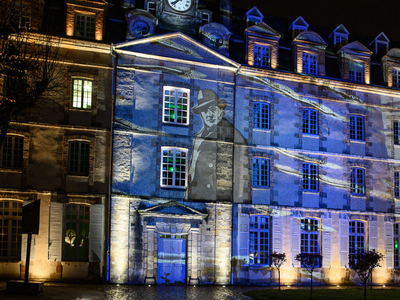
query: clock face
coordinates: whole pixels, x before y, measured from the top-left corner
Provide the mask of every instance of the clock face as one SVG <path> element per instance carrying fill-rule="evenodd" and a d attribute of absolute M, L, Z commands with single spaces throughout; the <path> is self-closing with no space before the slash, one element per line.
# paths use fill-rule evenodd
<path fill-rule="evenodd" d="M 171 8 L 179 12 L 184 12 L 190 9 L 192 5 L 192 1 L 194 0 L 167 0 L 168 3 Z"/>

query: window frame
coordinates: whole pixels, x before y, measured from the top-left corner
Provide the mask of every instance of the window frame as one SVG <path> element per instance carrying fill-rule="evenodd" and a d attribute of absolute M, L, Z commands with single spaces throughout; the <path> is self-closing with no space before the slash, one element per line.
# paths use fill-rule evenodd
<path fill-rule="evenodd" d="M 357 141 L 365 141 L 365 120 L 364 116 L 360 115 L 351 115 L 350 118 L 350 130 L 349 134 L 350 136 L 350 140 Z"/>
<path fill-rule="evenodd" d="M 86 204 L 79 203 L 69 203 L 65 205 L 63 217 L 63 231 L 62 254 L 62 261 L 89 261 L 89 251 L 90 221 L 90 205 Z M 67 241 L 68 235 L 67 237 L 68 230 L 71 230 L 67 224 L 75 224 L 75 240 L 71 242 L 71 237 L 70 239 L 71 243 L 78 241 L 77 243 L 83 239 L 87 240 L 86 241 L 86 246 L 84 250 L 84 257 L 79 258 L 79 254 L 81 246 L 74 248 L 75 255 L 71 257 L 68 256 Z M 68 218 L 69 208 L 76 207 L 76 218 Z M 81 238 L 81 224 L 86 225 L 84 229 L 87 235 Z M 84 211 L 84 217 L 82 220 L 80 217 L 80 211 L 82 207 Z"/>
<path fill-rule="evenodd" d="M 318 114 L 318 110 L 310 108 L 303 108 L 302 119 L 302 126 L 303 134 L 315 135 L 319 135 L 318 120 L 319 115 Z"/>
<path fill-rule="evenodd" d="M 320 226 L 321 223 L 319 219 L 313 218 L 302 218 L 301 220 L 300 227 L 301 231 L 300 236 L 300 253 L 306 253 L 310 254 L 315 253 L 320 253 Z"/>
<path fill-rule="evenodd" d="M 350 192 L 352 195 L 361 196 L 365 196 L 366 189 L 365 186 L 365 168 L 353 167 L 350 170 Z"/>
<path fill-rule="evenodd" d="M 270 233 L 271 223 L 271 219 L 269 216 L 261 215 L 250 215 L 249 222 L 249 265 L 260 265 L 269 266 L 269 257 L 271 245 L 271 238 Z M 256 220 L 260 219 L 259 222 Z M 264 228 L 261 227 L 264 225 Z"/>
<path fill-rule="evenodd" d="M 2 199 L 0 202 L 0 232 L 2 239 L 0 242 L 0 261 L 9 260 L 21 260 L 22 233 L 22 211 L 23 203 L 22 201 L 7 199 Z M 6 211 L 5 207 L 7 202 L 7 214 L 3 213 Z M 5 237 L 7 237 L 7 241 L 4 241 Z M 7 229 L 7 233 L 5 232 Z"/>
<path fill-rule="evenodd" d="M 364 62 L 355 60 L 350 60 L 349 63 L 349 80 L 355 82 L 360 83 L 364 83 Z M 361 68 L 361 72 L 359 69 L 357 68 Z"/>
<path fill-rule="evenodd" d="M 302 186 L 303 190 L 308 191 L 314 192 L 318 191 L 319 187 L 319 168 L 318 164 L 308 163 L 303 163 L 302 168 Z"/>
<path fill-rule="evenodd" d="M 393 68 L 392 71 L 392 87 L 395 88 L 400 88 L 400 69 Z"/>
<path fill-rule="evenodd" d="M 201 20 L 201 24 L 206 24 L 210 23 L 210 18 L 211 14 L 207 12 L 201 12 L 200 15 Z"/>
<path fill-rule="evenodd" d="M 318 75 L 318 56 L 316 53 L 302 52 L 302 73 L 312 75 Z"/>
<path fill-rule="evenodd" d="M 360 253 L 364 253 L 366 250 L 366 246 L 365 242 L 366 236 L 366 222 L 358 220 L 352 220 L 350 221 L 349 222 L 349 255 Z M 362 226 L 358 225 L 362 224 Z M 359 247 L 359 243 L 361 244 Z"/>
<path fill-rule="evenodd" d="M 347 35 L 335 33 L 334 36 L 334 45 L 338 47 L 342 47 L 345 43 L 345 42 L 348 38 Z"/>
<path fill-rule="evenodd" d="M 91 79 L 83 78 L 72 78 L 72 91 L 71 108 L 74 109 L 91 110 L 93 105 L 93 84 L 95 82 Z M 84 88 L 88 87 L 87 83 L 90 83 L 90 92 Z M 80 82 L 80 86 L 79 84 L 78 82 Z"/>
<path fill-rule="evenodd" d="M 7 134 L 3 144 L 0 148 L 0 168 L 9 169 L 22 169 L 23 165 L 24 138 L 25 137 L 17 135 L 11 134 Z M 10 144 L 11 147 L 7 148 L 5 147 Z"/>
<path fill-rule="evenodd" d="M 400 145 L 400 121 L 396 120 L 393 123 L 393 137 L 394 145 Z"/>
<path fill-rule="evenodd" d="M 188 176 L 188 149 L 172 147 L 161 147 L 161 161 L 160 166 L 161 164 L 160 175 L 160 186 L 163 188 L 172 188 L 183 189 L 187 188 L 188 182 L 187 178 Z M 184 171 L 177 172 L 177 152 L 185 153 L 184 157 L 186 161 L 178 166 L 184 166 Z M 164 154 L 167 151 L 172 151 L 173 155 L 172 156 L 173 161 L 172 164 L 173 171 L 170 171 L 171 164 L 165 160 L 169 158 L 168 154 L 166 157 Z M 180 179 L 175 176 L 179 173 L 184 173 L 184 178 L 181 177 Z M 183 181 L 183 185 L 176 184 L 177 180 Z M 162 182 L 172 180 L 172 184 L 164 183 Z M 169 177 L 167 173 L 172 173 L 172 177 Z"/>
<path fill-rule="evenodd" d="M 84 176 L 88 176 L 90 167 L 90 142 L 83 140 L 70 140 L 68 143 L 68 175 Z M 77 158 L 72 157 L 72 149 L 71 149 L 74 144 L 78 145 L 77 149 L 78 153 L 77 154 Z M 88 157 L 81 157 L 85 155 Z M 86 150 L 88 153 L 83 152 Z M 85 149 L 83 147 L 83 146 L 87 148 Z"/>
<path fill-rule="evenodd" d="M 255 157 L 253 158 L 252 159 L 252 187 L 257 188 L 269 188 L 270 182 L 270 160 L 265 158 Z"/>
<path fill-rule="evenodd" d="M 400 198 L 400 173 L 399 171 L 395 171 L 394 174 L 394 198 Z"/>
<path fill-rule="evenodd" d="M 255 67 L 266 68 L 271 66 L 271 47 L 269 46 L 255 43 L 253 47 L 253 64 Z"/>
<path fill-rule="evenodd" d="M 190 90 L 185 88 L 181 88 L 169 86 L 163 86 L 163 97 L 162 120 L 163 124 L 171 124 L 176 125 L 185 126 L 189 125 L 190 117 Z M 179 116 L 178 112 L 182 112 L 181 118 L 186 118 L 186 122 L 178 122 Z M 179 104 L 185 107 L 184 99 L 186 98 L 186 105 L 186 109 L 179 109 Z M 177 118 L 171 117 L 173 115 L 168 113 L 173 111 L 174 115 L 178 116 Z M 167 94 L 167 91 L 169 94 L 172 90 L 176 94 L 174 95 Z M 179 93 L 183 93 L 182 98 L 179 98 Z M 168 99 L 174 97 L 173 103 Z M 179 103 L 180 99 L 182 99 L 182 103 Z M 173 104 L 172 108 L 169 106 Z M 172 118 L 175 121 L 171 121 Z M 186 96 L 185 98 L 185 94 L 186 92 Z"/>
<path fill-rule="evenodd" d="M 393 255 L 394 263 L 393 267 L 396 269 L 399 269 L 400 267 L 400 250 L 399 246 L 400 242 L 400 223 L 394 223 L 393 226 Z M 396 245 L 397 243 L 397 247 L 396 249 Z"/>
<path fill-rule="evenodd" d="M 75 22 L 74 27 L 74 36 L 77 37 L 85 38 L 90 39 L 95 39 L 96 33 L 96 17 L 94 14 L 76 13 L 74 18 Z M 83 22 L 83 32 L 80 31 L 81 29 L 78 24 L 78 18 L 82 18 L 80 17 L 84 17 Z M 90 29 L 88 25 L 93 25 L 93 32 L 90 32 Z M 91 22 L 87 22 L 91 20 L 88 19 L 93 19 L 93 23 Z"/>
<path fill-rule="evenodd" d="M 269 130 L 270 128 L 270 104 L 265 102 L 253 102 L 253 129 L 265 130 Z"/>

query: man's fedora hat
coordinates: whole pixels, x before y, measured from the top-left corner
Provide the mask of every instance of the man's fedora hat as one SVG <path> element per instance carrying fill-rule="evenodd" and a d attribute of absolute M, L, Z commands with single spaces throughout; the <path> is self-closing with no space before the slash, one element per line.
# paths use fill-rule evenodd
<path fill-rule="evenodd" d="M 201 113 L 201 112 L 206 110 L 211 106 L 218 106 L 219 109 L 225 109 L 227 105 L 227 103 L 223 100 L 221 100 L 218 96 L 213 90 L 209 89 L 203 89 L 199 91 L 197 101 L 197 105 L 192 108 L 192 112 L 197 113 Z"/>

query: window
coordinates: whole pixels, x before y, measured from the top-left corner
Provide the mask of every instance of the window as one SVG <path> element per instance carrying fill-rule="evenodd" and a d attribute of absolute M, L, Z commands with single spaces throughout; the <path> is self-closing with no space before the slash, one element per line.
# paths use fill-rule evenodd
<path fill-rule="evenodd" d="M 349 252 L 350 256 L 351 254 L 364 253 L 365 251 L 365 223 L 361 221 L 350 221 L 349 226 Z"/>
<path fill-rule="evenodd" d="M 78 14 L 76 15 L 75 32 L 75 36 L 93 39 L 95 38 L 95 18 L 96 17 L 87 15 Z"/>
<path fill-rule="evenodd" d="M 400 236 L 400 232 L 399 227 L 400 229 L 400 224 L 398 223 L 397 223 L 392 226 L 394 226 L 393 230 L 394 244 L 393 242 L 394 248 L 394 267 L 396 268 L 400 268 L 400 255 L 399 248 Z"/>
<path fill-rule="evenodd" d="M 188 125 L 189 121 L 188 114 L 189 116 L 189 90 L 185 89 L 181 89 L 169 87 L 164 87 L 163 119 L 164 123 L 170 123 Z"/>
<path fill-rule="evenodd" d="M 23 156 L 23 137 L 11 135 L 7 135 L 4 142 L 0 152 L 0 167 L 5 168 L 11 168 L 18 169 L 22 168 Z"/>
<path fill-rule="evenodd" d="M 303 109 L 303 126 L 302 126 L 304 135 L 305 134 L 309 134 L 316 135 L 318 134 L 318 111 L 313 109 Z"/>
<path fill-rule="evenodd" d="M 399 132 L 399 127 L 400 121 L 394 121 L 393 130 L 394 140 L 394 144 L 396 145 L 400 145 Z"/>
<path fill-rule="evenodd" d="M 316 75 L 317 73 L 317 56 L 309 54 L 310 53 L 303 53 L 302 62 L 303 60 L 303 67 L 302 72 L 304 73 Z"/>
<path fill-rule="evenodd" d="M 350 139 L 355 140 L 364 141 L 364 117 L 362 116 L 357 115 L 354 115 L 350 116 Z"/>
<path fill-rule="evenodd" d="M 253 165 L 252 172 L 253 170 L 252 179 L 252 183 L 253 187 L 269 187 L 269 160 L 267 159 L 257 158 L 253 158 Z"/>
<path fill-rule="evenodd" d="M 269 67 L 270 65 L 270 47 L 254 44 L 254 66 L 261 67 Z"/>
<path fill-rule="evenodd" d="M 148 2 L 147 6 L 147 10 L 151 13 L 155 15 L 156 11 L 156 3 L 154 2 Z"/>
<path fill-rule="evenodd" d="M 269 129 L 269 103 L 255 102 L 253 105 L 253 128 L 260 129 Z"/>
<path fill-rule="evenodd" d="M 22 201 L 17 201 L 5 200 L 0 202 L 0 259 L 14 259 L 19 260 L 21 253 L 21 243 L 22 237 L 21 233 L 22 225 Z"/>
<path fill-rule="evenodd" d="M 201 15 L 201 20 L 202 24 L 206 24 L 210 22 L 210 14 L 205 12 L 202 12 Z"/>
<path fill-rule="evenodd" d="M 334 42 L 335 46 L 340 47 L 342 47 L 344 44 L 345 46 L 346 36 L 339 35 L 335 34 L 335 37 Z"/>
<path fill-rule="evenodd" d="M 89 175 L 89 142 L 77 141 L 69 142 L 69 152 L 68 171 L 70 174 L 79 175 Z"/>
<path fill-rule="evenodd" d="M 364 169 L 360 168 L 351 168 L 350 179 L 350 186 L 351 194 L 356 195 L 365 195 L 364 173 Z"/>
<path fill-rule="evenodd" d="M 396 198 L 400 198 L 400 172 L 394 172 L 394 197 Z"/>
<path fill-rule="evenodd" d="M 90 209 L 90 205 L 72 204 L 67 204 L 65 208 L 64 223 L 64 234 L 63 245 L 64 243 L 63 252 L 63 260 L 68 261 L 87 261 L 89 253 L 89 229 Z"/>
<path fill-rule="evenodd" d="M 186 187 L 186 179 L 187 157 L 187 150 L 182 149 L 166 148 L 162 147 L 162 166 L 161 173 L 162 171 L 161 182 L 161 186 L 166 187 L 173 187 L 182 188 Z"/>
<path fill-rule="evenodd" d="M 72 107 L 74 108 L 91 109 L 92 103 L 92 91 L 93 85 L 92 81 L 83 79 L 74 79 L 73 82 L 73 96 Z"/>
<path fill-rule="evenodd" d="M 301 253 L 319 253 L 319 221 L 315 219 L 301 219 Z"/>
<path fill-rule="evenodd" d="M 268 265 L 269 249 L 269 218 L 265 216 L 250 216 L 250 240 L 249 263 L 252 264 L 259 264 Z"/>
<path fill-rule="evenodd" d="M 306 190 L 313 191 L 317 191 L 318 189 L 318 165 L 316 164 L 304 163 L 303 166 L 303 189 Z"/>
<path fill-rule="evenodd" d="M 392 87 L 396 88 L 400 88 L 400 70 L 396 69 L 393 69 L 392 76 Z"/>
<path fill-rule="evenodd" d="M 349 80 L 357 82 L 363 82 L 363 77 L 364 69 L 363 64 L 362 62 L 354 61 L 350 61 L 349 64 Z"/>

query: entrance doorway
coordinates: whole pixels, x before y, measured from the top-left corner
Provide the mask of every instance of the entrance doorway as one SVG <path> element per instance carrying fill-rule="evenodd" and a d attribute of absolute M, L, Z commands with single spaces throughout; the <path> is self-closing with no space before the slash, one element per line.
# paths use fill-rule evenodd
<path fill-rule="evenodd" d="M 186 276 L 186 247 L 187 235 L 165 234 L 159 234 L 158 241 L 158 255 L 157 278 L 157 284 L 184 284 Z"/>

